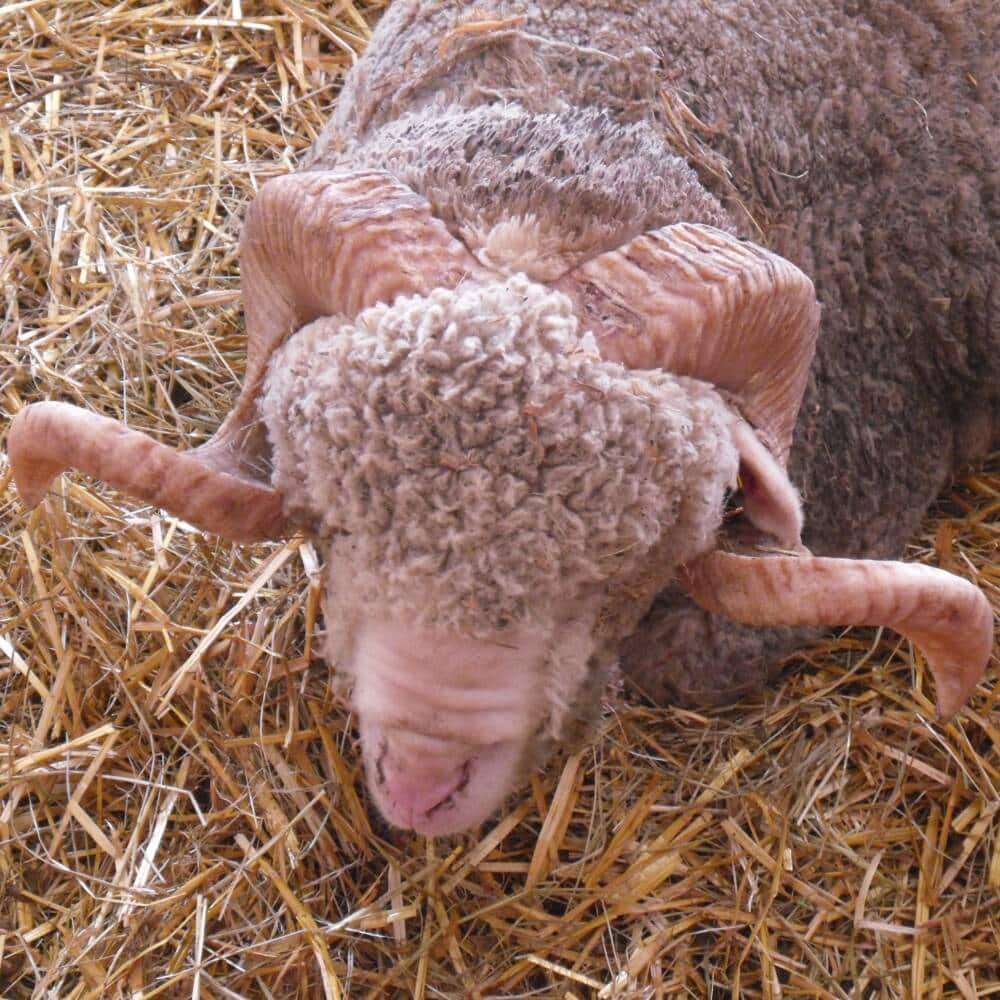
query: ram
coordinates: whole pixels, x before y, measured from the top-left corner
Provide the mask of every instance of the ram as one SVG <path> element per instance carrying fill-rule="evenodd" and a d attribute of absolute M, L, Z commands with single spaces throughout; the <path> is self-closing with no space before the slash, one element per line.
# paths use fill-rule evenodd
<path fill-rule="evenodd" d="M 889 625 L 920 645 L 936 678 L 941 716 L 953 714 L 980 680 L 992 647 L 992 612 L 976 587 L 940 570 L 892 562 L 956 464 L 984 454 L 997 432 L 1000 362 L 995 194 L 1000 148 L 995 60 L 1000 14 L 992 4 L 700 3 L 426 3 L 396 0 L 346 84 L 334 117 L 298 173 L 269 182 L 249 209 L 241 249 L 248 355 L 244 391 L 211 443 L 177 452 L 107 419 L 55 401 L 30 405 L 15 418 L 8 445 L 14 476 L 28 505 L 39 503 L 52 477 L 71 465 L 231 540 L 253 541 L 305 530 L 325 550 L 327 656 L 351 681 L 371 795 L 389 821 L 430 834 L 461 830 L 484 820 L 557 745 L 582 738 L 597 714 L 604 685 L 618 663 L 653 697 L 718 702 L 762 683 L 786 653 L 824 624 Z"/>

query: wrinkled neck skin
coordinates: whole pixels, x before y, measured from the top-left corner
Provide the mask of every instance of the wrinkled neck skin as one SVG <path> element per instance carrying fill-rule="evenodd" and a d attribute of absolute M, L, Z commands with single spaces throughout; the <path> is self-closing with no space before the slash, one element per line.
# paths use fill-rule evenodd
<path fill-rule="evenodd" d="M 589 735 L 600 700 L 593 691 L 605 687 L 614 659 L 594 655 L 595 602 L 583 600 L 583 615 L 574 613 L 560 622 L 522 624 L 499 632 L 470 634 L 458 628 L 429 625 L 384 609 L 349 610 L 334 597 L 326 603 L 327 655 L 351 688 L 351 704 L 357 714 L 366 785 L 378 811 L 389 824 L 433 837 L 473 829 L 489 819 L 520 786 L 530 772 L 542 766 L 556 747 Z"/>

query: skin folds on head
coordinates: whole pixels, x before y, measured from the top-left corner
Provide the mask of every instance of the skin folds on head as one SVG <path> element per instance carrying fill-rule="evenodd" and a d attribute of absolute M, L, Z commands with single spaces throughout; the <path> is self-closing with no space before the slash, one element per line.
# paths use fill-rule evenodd
<path fill-rule="evenodd" d="M 544 662 L 548 654 L 548 641 L 542 630 L 512 629 L 493 637 L 473 638 L 399 622 L 371 619 L 360 625 L 347 669 L 353 679 L 353 698 L 365 751 L 366 777 L 379 811 L 391 824 L 430 835 L 455 832 L 474 826 L 495 811 L 535 762 L 531 747 L 545 720 Z"/>

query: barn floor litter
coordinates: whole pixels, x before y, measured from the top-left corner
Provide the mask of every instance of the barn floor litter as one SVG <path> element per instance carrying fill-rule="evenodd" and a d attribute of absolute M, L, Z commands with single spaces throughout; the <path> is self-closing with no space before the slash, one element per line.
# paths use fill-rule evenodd
<path fill-rule="evenodd" d="M 609 703 L 598 742 L 549 770 L 485 832 L 434 842 L 385 830 L 367 807 L 348 713 L 317 654 L 318 554 L 305 541 L 240 549 L 213 540 L 80 477 L 63 477 L 39 511 L 25 515 L 0 463 L 0 995 L 11 998 L 294 997 L 1000 997 L 1000 709 L 996 662 L 970 705 L 950 726 L 935 725 L 931 683 L 921 656 L 894 634 L 859 630 L 832 637 L 791 662 L 783 683 L 729 710 L 702 713 L 649 707 L 633 696 Z M 288 171 L 322 126 L 344 69 L 364 44 L 381 2 L 17 0 L 0 8 L 0 196 L 0 435 L 21 405 L 46 396 L 84 404 L 176 443 L 204 441 L 228 409 L 244 362 L 235 246 L 245 205 L 265 179 Z M 1000 456 L 954 483 L 908 555 L 973 579 L 1000 609 Z"/>

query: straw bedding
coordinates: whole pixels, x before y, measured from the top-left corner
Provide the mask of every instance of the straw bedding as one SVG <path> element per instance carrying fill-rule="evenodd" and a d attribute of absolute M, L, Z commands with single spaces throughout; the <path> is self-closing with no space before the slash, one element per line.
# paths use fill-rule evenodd
<path fill-rule="evenodd" d="M 1000 721 L 995 669 L 955 724 L 934 725 L 930 683 L 921 658 L 894 635 L 856 630 L 819 644 L 762 698 L 711 714 L 649 707 L 632 697 L 609 704 L 597 743 L 544 774 L 492 827 L 476 835 L 430 842 L 386 830 L 367 810 L 348 713 L 317 653 L 318 557 L 308 542 L 237 550 L 80 478 L 64 477 L 40 511 L 26 517 L 0 466 L 0 995 L 11 998 L 214 997 L 981 997 L 1000 994 Z M 383 4 L 297 0 L 182 2 L 15 0 L 0 9 L 0 282 L 0 428 L 23 403 L 47 396 L 82 403 L 176 443 L 204 441 L 228 409 L 243 365 L 236 240 L 245 203 L 267 178 L 288 171 L 321 127 L 342 75 Z M 1000 608 L 1000 460 L 957 481 L 909 553 L 974 579 Z"/>

